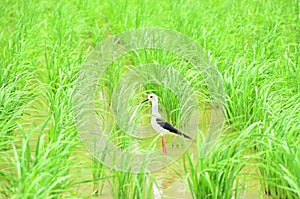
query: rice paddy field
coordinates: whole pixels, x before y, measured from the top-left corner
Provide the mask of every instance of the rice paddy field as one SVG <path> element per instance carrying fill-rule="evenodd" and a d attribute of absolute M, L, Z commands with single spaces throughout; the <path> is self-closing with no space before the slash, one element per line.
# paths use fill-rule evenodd
<path fill-rule="evenodd" d="M 212 199 L 251 198 L 300 199 L 300 0 L 247 0 L 243 1 L 223 0 L 180 1 L 160 0 L 88 0 L 51 1 L 39 0 L 1 0 L 0 7 L 0 198 L 31 198 L 149 198 Z M 174 31 L 185 35 L 195 41 L 211 59 L 211 64 L 218 69 L 224 91 L 224 99 L 222 115 L 224 122 L 214 145 L 207 155 L 201 157 L 203 140 L 200 131 L 196 132 L 192 145 L 173 165 L 151 172 L 144 171 L 137 173 L 124 171 L 110 167 L 89 153 L 80 136 L 73 109 L 73 96 L 79 74 L 82 67 L 101 43 L 115 34 L 148 27 Z M 122 149 L 126 149 L 128 143 L 140 144 L 143 151 L 149 146 L 157 146 L 160 151 L 160 141 L 153 138 L 135 140 L 119 127 L 112 114 L 112 105 L 122 99 L 116 97 L 115 90 L 123 81 L 123 75 L 138 68 L 142 64 L 168 65 L 156 74 L 169 78 L 178 72 L 194 89 L 194 102 L 201 111 L 199 127 L 203 132 L 207 131 L 207 124 L 212 112 L 206 109 L 210 105 L 208 85 L 203 76 L 187 62 L 173 54 L 159 50 L 141 49 L 140 51 L 129 53 L 108 66 L 99 79 L 95 96 L 97 115 L 103 122 L 103 126 L 114 139 L 114 143 Z M 124 103 L 124 107 L 134 107 L 152 91 L 160 97 L 159 101 L 167 118 L 174 124 L 180 125 L 183 113 L 179 106 L 180 99 L 171 90 L 156 82 L 150 82 L 137 88 L 134 98 Z M 145 104 L 138 113 L 142 124 L 149 122 L 149 118 L 143 119 L 143 115 L 150 114 L 150 104 Z M 178 85 L 179 90 L 185 90 Z M 154 133 L 150 127 L 149 132 Z"/>

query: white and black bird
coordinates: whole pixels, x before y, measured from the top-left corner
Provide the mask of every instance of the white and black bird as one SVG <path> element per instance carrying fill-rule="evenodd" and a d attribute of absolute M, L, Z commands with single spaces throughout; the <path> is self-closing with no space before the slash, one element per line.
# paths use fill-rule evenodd
<path fill-rule="evenodd" d="M 162 149 L 164 154 L 167 154 L 167 152 L 164 139 L 164 134 L 167 133 L 173 133 L 184 137 L 185 138 L 193 140 L 192 139 L 192 138 L 182 132 L 173 126 L 162 118 L 158 111 L 158 96 L 154 94 L 149 94 L 147 99 L 142 102 L 143 103 L 149 101 L 153 102 L 152 103 L 152 111 L 151 124 L 154 130 L 159 133 L 162 137 Z"/>

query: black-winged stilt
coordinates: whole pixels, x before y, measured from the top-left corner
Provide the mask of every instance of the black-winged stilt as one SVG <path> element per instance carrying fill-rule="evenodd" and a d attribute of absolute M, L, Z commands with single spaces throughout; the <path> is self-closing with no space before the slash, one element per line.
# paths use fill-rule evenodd
<path fill-rule="evenodd" d="M 151 124 L 154 130 L 159 133 L 162 137 L 162 149 L 164 154 L 167 154 L 167 152 L 164 139 L 164 134 L 167 133 L 173 133 L 185 137 L 183 138 L 191 139 L 193 139 L 192 138 L 182 132 L 163 119 L 162 118 L 158 111 L 158 96 L 154 94 L 149 94 L 147 99 L 142 102 L 143 103 L 149 101 L 153 102 L 152 103 L 152 111 Z"/>

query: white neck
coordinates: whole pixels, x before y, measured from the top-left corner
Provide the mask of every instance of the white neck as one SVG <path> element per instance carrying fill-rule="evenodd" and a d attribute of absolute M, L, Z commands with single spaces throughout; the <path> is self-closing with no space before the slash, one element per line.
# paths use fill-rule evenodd
<path fill-rule="evenodd" d="M 156 117 L 160 117 L 160 115 L 158 111 L 158 103 L 155 99 L 153 102 L 152 100 L 152 116 Z"/>

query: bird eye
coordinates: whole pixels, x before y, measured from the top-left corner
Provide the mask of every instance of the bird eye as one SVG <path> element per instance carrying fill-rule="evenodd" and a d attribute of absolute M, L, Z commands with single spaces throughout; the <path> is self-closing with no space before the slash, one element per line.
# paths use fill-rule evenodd
<path fill-rule="evenodd" d="M 150 96 L 150 98 L 153 98 L 153 96 Z"/>

